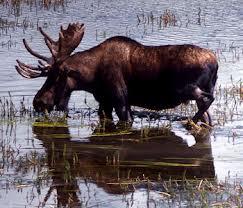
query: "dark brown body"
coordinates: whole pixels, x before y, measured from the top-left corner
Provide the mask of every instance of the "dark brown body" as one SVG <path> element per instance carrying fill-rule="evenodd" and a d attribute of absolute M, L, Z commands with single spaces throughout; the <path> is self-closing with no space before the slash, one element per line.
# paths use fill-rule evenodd
<path fill-rule="evenodd" d="M 217 77 L 218 64 L 215 55 L 209 50 L 192 45 L 145 46 L 127 37 L 116 36 L 108 39 L 99 45 L 88 50 L 70 55 L 61 61 L 54 63 L 48 73 L 46 82 L 34 98 L 34 106 L 37 111 L 51 110 L 55 104 L 59 110 L 66 110 L 72 90 L 84 90 L 93 94 L 95 98 L 99 103 L 99 114 L 101 118 L 112 118 L 112 110 L 115 109 L 120 121 L 127 121 L 132 120 L 131 109 L 131 105 L 143 107 L 158 110 L 174 107 L 190 100 L 196 100 L 199 109 L 193 119 L 196 122 L 200 119 L 204 121 L 211 120 L 207 110 L 214 100 L 213 93 Z"/>
<path fill-rule="evenodd" d="M 197 87 L 201 90 L 212 95 L 217 77 L 217 70 L 218 66 L 214 54 L 208 50 L 191 45 L 159 46 L 145 46 L 125 37 L 114 37 L 107 40 L 98 46 L 86 51 L 77 53 L 66 60 L 61 67 L 70 69 L 76 81 L 75 86 L 75 90 L 84 90 L 93 94 L 95 98 L 109 115 L 112 108 L 117 109 L 119 117 L 123 120 L 128 120 L 130 115 L 120 115 L 122 110 L 118 108 L 125 107 L 128 113 L 130 110 L 130 105 L 133 105 L 158 110 L 174 107 L 189 100 L 195 100 Z"/>

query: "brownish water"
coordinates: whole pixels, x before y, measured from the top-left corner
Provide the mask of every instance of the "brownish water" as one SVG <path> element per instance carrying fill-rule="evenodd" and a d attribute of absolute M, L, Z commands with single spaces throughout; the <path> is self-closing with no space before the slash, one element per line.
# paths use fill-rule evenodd
<path fill-rule="evenodd" d="M 172 179 L 182 179 L 205 178 L 224 181 L 226 177 L 232 182 L 236 180 L 242 183 L 243 177 L 243 130 L 242 101 L 236 89 L 240 86 L 240 80 L 243 76 L 243 40 L 242 27 L 243 13 L 240 1 L 117 1 L 71 1 L 61 6 L 43 8 L 38 4 L 34 5 L 21 4 L 19 9 L 0 3 L 0 96 L 2 100 L 9 99 L 9 91 L 18 110 L 19 101 L 23 99 L 26 106 L 31 106 L 33 96 L 43 83 L 44 79 L 27 80 L 18 75 L 14 68 L 16 58 L 28 63 L 37 64 L 36 60 L 27 53 L 21 41 L 25 37 L 34 49 L 48 56 L 48 50 L 37 29 L 41 25 L 52 37 L 57 38 L 60 25 L 66 25 L 70 22 L 80 21 L 86 25 L 85 37 L 77 50 L 85 50 L 114 35 L 123 35 L 131 37 L 145 44 L 151 45 L 191 43 L 211 49 L 217 54 L 219 61 L 219 76 L 217 86 L 216 100 L 210 109 L 215 126 L 210 134 L 194 135 L 183 127 L 180 121 L 171 122 L 163 116 L 158 120 L 135 117 L 132 131 L 121 134 L 97 136 L 93 134 L 98 121 L 95 110 L 98 106 L 90 94 L 82 92 L 73 93 L 70 104 L 71 116 L 66 123 L 50 127 L 35 122 L 35 118 L 29 117 L 9 119 L 2 116 L 0 126 L 0 201 L 1 207 L 107 207 L 175 207 L 202 206 L 198 200 L 191 201 L 191 195 L 178 186 L 175 192 L 175 200 L 165 197 L 162 192 L 170 193 L 163 182 Z M 192 115 L 192 111 L 178 108 L 179 110 L 166 112 L 170 119 L 179 114 Z M 167 11 L 172 13 L 176 20 L 165 24 L 159 20 Z M 83 111 L 86 115 L 83 120 L 77 110 L 87 108 L 84 98 L 92 109 Z M 211 197 L 210 205 L 216 199 Z"/>

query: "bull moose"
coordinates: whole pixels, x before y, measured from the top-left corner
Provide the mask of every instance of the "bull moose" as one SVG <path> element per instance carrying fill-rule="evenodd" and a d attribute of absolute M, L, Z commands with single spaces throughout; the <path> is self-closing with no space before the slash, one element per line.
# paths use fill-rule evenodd
<path fill-rule="evenodd" d="M 131 105 L 157 110 L 173 108 L 190 100 L 195 100 L 197 104 L 198 110 L 192 119 L 194 122 L 203 121 L 211 124 L 211 118 L 207 111 L 214 99 L 213 93 L 217 77 L 218 64 L 216 57 L 212 51 L 191 44 L 177 45 L 147 46 L 140 43 L 127 37 L 119 36 L 111 37 L 98 45 L 87 50 L 80 52 L 72 53 L 82 40 L 84 33 L 84 24 L 76 23 L 70 23 L 66 30 L 61 26 L 58 40 L 54 41 L 40 26 L 39 31 L 44 37 L 45 42 L 51 53 L 52 57 L 46 57 L 38 53 L 30 48 L 25 39 L 23 41 L 24 45 L 28 52 L 39 59 L 39 64 L 35 67 L 23 63 L 17 60 L 18 65 L 15 67 L 19 74 L 26 78 L 47 77 L 46 81 L 34 97 L 33 104 L 35 111 L 42 112 L 46 110 L 51 111 L 55 105 L 57 110 L 66 111 L 72 91 L 77 90 L 83 90 L 92 93 L 99 104 L 98 116 L 102 119 L 112 119 L 113 107 L 120 121 L 124 122 L 132 121 Z"/>

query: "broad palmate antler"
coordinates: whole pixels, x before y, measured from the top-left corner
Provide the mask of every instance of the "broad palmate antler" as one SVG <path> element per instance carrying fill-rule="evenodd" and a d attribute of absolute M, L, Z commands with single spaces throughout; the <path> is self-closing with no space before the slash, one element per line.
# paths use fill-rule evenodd
<path fill-rule="evenodd" d="M 59 37 L 58 41 L 54 41 L 49 35 L 45 33 L 41 27 L 39 27 L 39 30 L 44 37 L 45 42 L 49 49 L 52 55 L 51 57 L 46 57 L 32 50 L 27 43 L 25 39 L 23 39 L 24 46 L 30 54 L 42 60 L 38 60 L 39 66 L 35 67 L 25 64 L 18 60 L 16 60 L 18 65 L 14 66 L 19 74 L 26 78 L 32 78 L 43 77 L 47 76 L 49 71 L 53 66 L 55 64 L 60 64 L 68 57 L 69 57 L 82 40 L 84 33 L 84 24 L 76 23 L 72 23 L 74 24 L 69 24 L 66 30 L 61 26 L 60 28 Z M 45 61 L 46 63 L 42 62 Z"/>

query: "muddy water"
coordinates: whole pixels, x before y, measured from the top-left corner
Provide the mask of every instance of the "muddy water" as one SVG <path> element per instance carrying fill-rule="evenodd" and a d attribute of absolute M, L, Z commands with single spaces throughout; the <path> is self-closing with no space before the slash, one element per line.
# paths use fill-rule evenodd
<path fill-rule="evenodd" d="M 211 49 L 217 54 L 220 64 L 216 100 L 210 110 L 213 115 L 213 119 L 215 126 L 211 134 L 193 135 L 182 126 L 181 122 L 170 122 L 162 116 L 160 120 L 151 120 L 136 117 L 132 131 L 116 135 L 109 134 L 101 136 L 94 134 L 98 120 L 95 112 L 88 112 L 83 120 L 82 113 L 74 112 L 66 123 L 56 124 L 56 127 L 44 126 L 28 116 L 21 118 L 17 117 L 10 120 L 2 117 L 0 127 L 0 140 L 1 144 L 0 157 L 0 204 L 5 207 L 64 206 L 97 207 L 138 207 L 155 206 L 174 207 L 176 203 L 163 198 L 160 192 L 168 192 L 162 182 L 169 179 L 198 178 L 209 178 L 215 180 L 236 179 L 242 182 L 243 178 L 242 154 L 243 144 L 243 110 L 240 96 L 236 89 L 240 84 L 239 80 L 243 77 L 243 43 L 242 36 L 243 12 L 239 1 L 165 1 L 101 1 L 71 1 L 62 5 L 57 5 L 46 8 L 38 3 L 30 5 L 22 4 L 18 7 L 12 7 L 8 4 L 0 4 L 0 96 L 2 100 L 9 99 L 9 91 L 15 105 L 19 107 L 19 101 L 23 99 L 26 106 L 31 106 L 33 96 L 43 83 L 44 79 L 27 80 L 18 75 L 14 68 L 16 58 L 27 63 L 37 64 L 37 60 L 27 53 L 22 44 L 22 39 L 26 37 L 32 48 L 45 55 L 50 55 L 38 30 L 38 26 L 42 26 L 52 37 L 57 38 L 60 25 L 66 25 L 70 22 L 80 21 L 85 23 L 86 29 L 84 38 L 77 50 L 85 50 L 114 35 L 123 35 L 131 37 L 145 44 L 153 45 L 190 43 Z M 86 99 L 93 111 L 98 107 L 90 94 L 77 92 L 73 94 L 69 107 L 73 108 L 88 107 L 82 102 Z M 177 111 L 165 112 L 174 115 L 180 114 L 192 115 L 191 108 L 178 108 Z M 192 202 L 182 193 L 178 206 L 186 206 Z M 161 21 L 166 13 L 173 14 L 174 19 L 167 23 Z M 237 87 L 232 88 L 232 84 Z"/>

